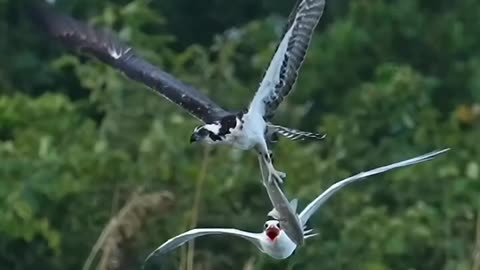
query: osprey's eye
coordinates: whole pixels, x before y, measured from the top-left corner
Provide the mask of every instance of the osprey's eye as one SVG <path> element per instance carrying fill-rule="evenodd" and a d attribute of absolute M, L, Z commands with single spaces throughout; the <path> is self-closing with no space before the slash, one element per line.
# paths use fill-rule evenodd
<path fill-rule="evenodd" d="M 280 223 L 277 223 L 277 226 L 280 230 Z"/>
<path fill-rule="evenodd" d="M 268 224 L 266 222 L 264 225 L 265 230 L 267 227 L 268 229 Z"/>
<path fill-rule="evenodd" d="M 208 134 L 208 130 L 204 128 L 203 128 L 199 130 L 198 133 L 199 135 L 203 136 L 207 136 Z"/>

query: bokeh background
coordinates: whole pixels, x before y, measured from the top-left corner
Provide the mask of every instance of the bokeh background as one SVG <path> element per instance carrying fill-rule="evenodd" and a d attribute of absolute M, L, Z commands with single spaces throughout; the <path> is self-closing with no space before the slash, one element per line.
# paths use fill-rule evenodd
<path fill-rule="evenodd" d="M 274 122 L 299 129 L 327 132 L 327 138 L 319 143 L 280 141 L 275 148 L 277 166 L 288 173 L 286 191 L 290 198 L 298 197 L 302 208 L 332 183 L 358 172 L 445 147 L 453 148 L 449 153 L 431 162 L 387 173 L 350 186 L 333 197 L 315 215 L 311 224 L 320 234 L 286 260 L 276 261 L 262 254 L 248 242 L 228 237 L 215 236 L 200 238 L 189 248 L 180 249 L 145 267 L 151 269 L 208 270 L 213 269 L 337 269 L 396 270 L 417 269 L 480 270 L 480 2 L 473 0 L 448 1 L 444 0 L 328 0 L 325 13 L 318 27 L 294 92 L 281 107 Z M 191 132 L 198 122 L 175 106 L 103 64 L 65 49 L 38 30 L 26 14 L 24 1 L 0 0 L 0 269 L 140 269 L 147 254 L 169 238 L 192 227 L 232 227 L 259 232 L 271 207 L 261 184 L 257 160 L 252 152 L 235 151 L 227 147 L 213 149 L 188 143 Z M 112 29 L 150 61 L 185 81 L 197 86 L 228 109 L 242 109 L 252 96 L 271 57 L 286 19 L 294 4 L 294 0 L 56 0 L 55 8 L 91 24 Z"/>

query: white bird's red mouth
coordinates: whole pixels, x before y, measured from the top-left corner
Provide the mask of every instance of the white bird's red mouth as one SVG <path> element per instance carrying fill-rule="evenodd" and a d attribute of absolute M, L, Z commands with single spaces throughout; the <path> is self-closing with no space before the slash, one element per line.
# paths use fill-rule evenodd
<path fill-rule="evenodd" d="M 281 231 L 277 228 L 273 226 L 271 227 L 270 227 L 266 230 L 266 234 L 271 241 L 275 240 L 278 236 L 280 232 Z"/>

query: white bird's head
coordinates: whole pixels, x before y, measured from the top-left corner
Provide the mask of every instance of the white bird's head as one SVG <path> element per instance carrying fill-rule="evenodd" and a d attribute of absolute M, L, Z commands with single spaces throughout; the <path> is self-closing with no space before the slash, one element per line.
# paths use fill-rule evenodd
<path fill-rule="evenodd" d="M 267 220 L 264 225 L 264 230 L 262 234 L 261 240 L 260 240 L 263 252 L 270 255 L 272 257 L 278 259 L 284 259 L 288 257 L 293 253 L 297 246 L 288 236 L 281 227 L 279 220 Z"/>
<path fill-rule="evenodd" d="M 266 221 L 264 225 L 264 233 L 270 241 L 275 242 L 283 232 L 280 227 L 280 222 L 277 220 L 268 220 L 270 221 Z"/>

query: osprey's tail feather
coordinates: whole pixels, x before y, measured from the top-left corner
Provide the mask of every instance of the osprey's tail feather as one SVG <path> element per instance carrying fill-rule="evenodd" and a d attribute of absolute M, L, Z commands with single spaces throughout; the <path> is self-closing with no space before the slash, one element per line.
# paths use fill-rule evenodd
<path fill-rule="evenodd" d="M 316 133 L 312 132 L 302 131 L 295 129 L 285 127 L 276 125 L 269 125 L 269 129 L 271 129 L 271 133 L 280 135 L 288 139 L 293 141 L 300 140 L 321 140 L 325 138 L 327 134 Z M 271 136 L 274 137 L 274 135 Z"/>

